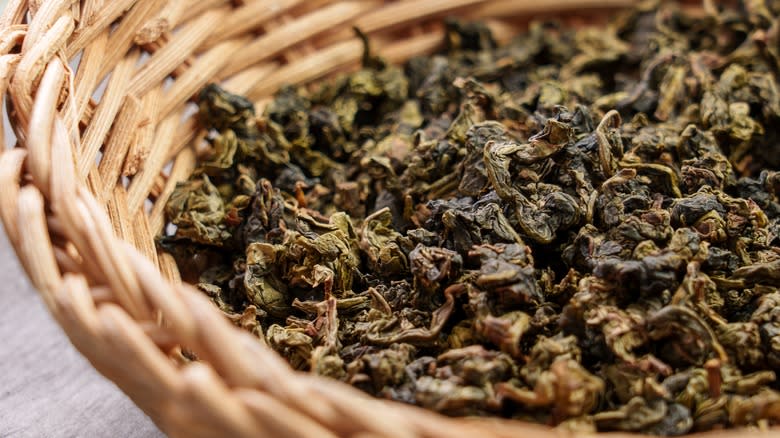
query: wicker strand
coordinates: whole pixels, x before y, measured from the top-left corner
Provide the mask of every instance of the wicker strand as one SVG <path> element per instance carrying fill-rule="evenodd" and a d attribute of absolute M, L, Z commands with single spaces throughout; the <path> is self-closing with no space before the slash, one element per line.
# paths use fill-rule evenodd
<path fill-rule="evenodd" d="M 34 186 L 26 186 L 20 189 L 18 200 L 18 212 L 17 223 L 19 234 L 19 242 L 21 259 L 34 286 L 40 291 L 44 301 L 51 309 L 53 305 L 51 292 L 59 287 L 60 280 L 59 273 L 45 221 L 43 196 Z"/>
<path fill-rule="evenodd" d="M 179 114 L 173 114 L 162 121 L 159 125 L 155 136 L 156 140 L 153 144 L 149 155 L 144 164 L 143 168 L 133 179 L 128 188 L 128 211 L 132 214 L 143 205 L 150 188 L 153 184 L 154 180 L 166 163 L 167 154 L 174 137 L 175 132 L 179 125 Z"/>
<path fill-rule="evenodd" d="M 133 218 L 127 209 L 127 196 L 125 187 L 118 185 L 113 188 L 113 193 L 107 197 L 106 209 L 115 234 L 116 236 L 124 241 L 136 244 L 133 229 Z"/>
<path fill-rule="evenodd" d="M 50 27 L 52 27 L 53 23 L 63 16 L 66 9 L 69 9 L 74 0 L 53 0 L 42 4 L 40 9 L 35 13 L 34 18 L 30 24 L 22 46 L 22 52 L 27 52 L 43 38 Z"/>
<path fill-rule="evenodd" d="M 83 137 L 81 150 L 78 159 L 78 174 L 85 178 L 91 167 L 95 165 L 95 159 L 113 123 L 126 96 L 125 92 L 131 79 L 135 64 L 139 55 L 138 51 L 134 50 L 125 58 L 119 64 L 112 73 L 106 89 L 86 130 Z"/>
<path fill-rule="evenodd" d="M 140 114 L 142 110 L 142 104 L 135 96 L 131 95 L 125 99 L 124 104 L 120 110 L 114 123 L 109 137 L 105 144 L 102 158 L 98 166 L 98 169 L 102 179 L 106 184 L 101 192 L 101 197 L 107 197 L 110 190 L 116 185 L 128 154 L 132 150 L 129 146 L 138 127 Z"/>
<path fill-rule="evenodd" d="M 82 120 L 88 108 L 91 97 L 100 79 L 99 74 L 100 68 L 107 45 L 109 32 L 107 30 L 97 34 L 95 38 L 87 45 L 82 54 L 77 72 L 74 79 L 74 86 L 75 94 L 70 97 L 76 108 L 74 116 L 76 120 L 68 120 L 69 126 Z"/>
<path fill-rule="evenodd" d="M 157 41 L 163 34 L 168 33 L 175 28 L 186 8 L 189 4 L 181 2 L 171 2 L 165 3 L 156 17 L 146 22 L 140 30 L 136 34 L 133 42 L 137 45 L 146 45 Z"/>
<path fill-rule="evenodd" d="M 150 219 L 146 212 L 142 210 L 137 210 L 134 217 L 129 215 L 135 226 L 131 228 L 134 233 L 132 241 L 136 248 L 145 258 L 151 262 L 153 268 L 159 267 L 159 262 L 156 245 L 154 239 L 155 235 L 151 231 Z"/>
<path fill-rule="evenodd" d="M 147 159 L 151 150 L 155 132 L 161 117 L 159 109 L 162 90 L 162 86 L 151 91 L 144 96 L 134 141 L 128 147 L 129 149 L 123 167 L 122 175 L 127 176 L 132 176 L 136 174 L 144 167 L 144 163 Z"/>
<path fill-rule="evenodd" d="M 51 168 L 52 164 L 50 146 L 52 142 L 53 126 L 59 92 L 63 82 L 65 70 L 61 62 L 55 58 L 48 66 L 39 87 L 31 117 L 30 124 L 36 128 L 30 130 L 27 145 L 30 154 L 29 158 L 28 167 L 34 181 L 47 197 L 49 193 Z"/>
<path fill-rule="evenodd" d="M 0 55 L 0 95 L 5 95 L 9 80 L 9 77 L 13 72 L 19 60 L 19 55 L 7 55 Z M 0 138 L 5 138 L 5 126 L 4 122 L 0 127 Z"/>
<path fill-rule="evenodd" d="M 216 24 L 222 20 L 227 13 L 227 9 L 209 10 L 198 18 L 189 23 L 171 38 L 168 44 L 154 54 L 147 63 L 142 66 L 137 72 L 134 80 L 130 84 L 127 91 L 128 94 L 143 95 L 154 85 L 159 83 L 166 77 L 182 62 L 211 34 Z"/>
<path fill-rule="evenodd" d="M 11 99 L 14 105 L 18 119 L 17 123 L 13 125 L 17 134 L 21 139 L 26 140 L 30 119 L 30 113 L 33 105 L 34 85 L 38 80 L 48 62 L 62 49 L 68 36 L 73 32 L 74 24 L 73 18 L 68 15 L 60 17 L 50 29 L 41 37 L 40 42 L 26 51 L 22 51 L 22 57 L 18 64 L 9 88 Z"/>
<path fill-rule="evenodd" d="M 349 22 L 363 12 L 369 10 L 379 2 L 370 1 L 347 1 L 335 3 L 322 9 L 317 10 L 308 15 L 279 28 L 274 32 L 269 33 L 259 38 L 244 48 L 239 58 L 234 60 L 228 67 L 220 73 L 220 77 L 228 77 L 253 64 L 269 59 L 288 48 L 341 24 Z"/>
<path fill-rule="evenodd" d="M 21 23 L 26 12 L 26 6 L 27 0 L 9 0 L 6 5 L 2 13 L 2 17 L 0 19 L 0 29 L 9 29 L 10 27 Z"/>
<path fill-rule="evenodd" d="M 210 10 L 217 9 L 221 7 L 235 2 L 237 0 L 179 0 L 186 4 L 183 10 L 182 16 L 180 18 L 180 23 L 183 23 Z M 266 1 L 264 0 L 251 0 L 254 1 Z"/>
<path fill-rule="evenodd" d="M 208 49 L 226 40 L 249 33 L 263 24 L 270 20 L 302 3 L 302 0 L 282 0 L 273 2 L 259 1 L 254 1 L 236 9 L 214 32 L 215 38 L 207 40 L 204 44 L 201 49 Z"/>
<path fill-rule="evenodd" d="M 23 149 L 14 149 L 0 154 L 0 218 L 2 218 L 3 226 L 11 244 L 19 255 L 21 255 L 19 244 L 19 231 L 17 219 L 18 215 L 18 205 L 17 200 L 19 196 L 20 188 L 19 180 L 24 162 L 27 156 L 27 151 Z"/>
<path fill-rule="evenodd" d="M 183 73 L 166 93 L 164 98 L 164 102 L 159 112 L 162 117 L 167 116 L 197 92 L 204 82 L 215 76 L 223 67 L 237 56 L 240 49 L 246 45 L 250 40 L 249 36 L 245 36 L 223 42 L 215 46 L 203 54 Z"/>
<path fill-rule="evenodd" d="M 195 155 L 192 148 L 187 148 L 177 155 L 171 172 L 162 191 L 158 197 L 150 213 L 150 229 L 153 235 L 159 235 L 162 231 L 164 223 L 164 207 L 170 196 L 173 192 L 177 183 L 186 179 L 192 172 L 195 166 Z"/>
<path fill-rule="evenodd" d="M 119 64 L 121 59 L 126 56 L 133 44 L 133 40 L 137 29 L 162 7 L 164 2 L 153 0 L 110 0 L 111 8 L 104 8 L 99 19 L 101 24 L 106 23 L 100 28 L 105 29 L 109 28 L 109 23 L 115 18 L 115 13 L 121 12 L 121 8 L 132 7 L 119 24 L 111 33 L 106 49 L 103 54 L 101 67 L 98 77 L 104 77 Z M 93 37 L 89 36 L 85 41 L 74 41 L 69 46 L 68 57 L 74 56 Z M 93 32 L 96 26 L 87 29 Z"/>
<path fill-rule="evenodd" d="M 99 16 L 100 12 L 105 6 L 105 0 L 82 0 L 84 1 L 74 4 L 82 4 L 83 6 L 81 9 L 79 16 L 79 22 L 78 29 L 91 25 L 95 21 L 95 17 Z"/>

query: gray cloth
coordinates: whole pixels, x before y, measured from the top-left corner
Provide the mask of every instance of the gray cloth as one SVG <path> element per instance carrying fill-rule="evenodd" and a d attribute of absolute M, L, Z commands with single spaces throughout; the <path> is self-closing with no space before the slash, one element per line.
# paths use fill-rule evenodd
<path fill-rule="evenodd" d="M 4 230 L 0 229 L 0 287 L 3 291 L 0 295 L 0 438 L 13 437 L 160 437 L 164 436 L 144 413 L 139 409 L 112 383 L 97 373 L 72 345 L 46 309 L 36 292 L 31 286 L 6 238 Z"/>

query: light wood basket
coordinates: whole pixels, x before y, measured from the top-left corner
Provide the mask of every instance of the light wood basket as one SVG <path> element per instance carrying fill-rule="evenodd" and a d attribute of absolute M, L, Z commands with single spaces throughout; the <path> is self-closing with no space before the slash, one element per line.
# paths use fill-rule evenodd
<path fill-rule="evenodd" d="M 246 95 L 261 104 L 282 84 L 308 82 L 357 65 L 363 47 L 350 28 L 356 26 L 369 35 L 379 53 L 394 63 L 436 49 L 444 39 L 440 19 L 447 14 L 487 20 L 500 40 L 520 31 L 527 18 L 540 13 L 578 11 L 574 19 L 588 9 L 588 16 L 629 5 L 633 0 L 433 0 L 429 1 L 231 0 L 10 0 L 0 19 L 0 92 L 17 141 L 0 154 L 0 214 L 7 234 L 23 266 L 50 311 L 74 344 L 102 374 L 116 383 L 167 435 L 185 437 L 569 437 L 568 433 L 526 423 L 498 420 L 451 419 L 415 407 L 374 399 L 342 383 L 292 371 L 280 357 L 228 321 L 201 293 L 180 281 L 173 258 L 156 250 L 153 238 L 164 226 L 163 207 L 177 182 L 187 178 L 195 165 L 202 133 L 192 117 L 190 100 L 207 82 L 218 81 L 230 91 Z M 179 344 L 195 352 L 202 361 L 191 363 L 180 360 Z M 740 431 L 706 434 L 710 437 L 761 436 L 765 433 Z"/>

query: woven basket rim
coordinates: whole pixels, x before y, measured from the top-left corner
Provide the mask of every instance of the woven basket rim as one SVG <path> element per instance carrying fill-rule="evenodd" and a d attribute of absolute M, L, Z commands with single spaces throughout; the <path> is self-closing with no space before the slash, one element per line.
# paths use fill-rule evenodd
<path fill-rule="evenodd" d="M 394 63 L 436 49 L 443 40 L 438 20 L 448 13 L 487 20 L 499 39 L 511 36 L 528 14 L 577 10 L 610 10 L 634 4 L 635 0 L 549 0 L 545 2 L 498 0 L 379 1 L 281 0 L 271 3 L 260 0 L 10 0 L 0 18 L 0 91 L 18 143 L 0 154 L 0 218 L 19 260 L 50 311 L 74 345 L 104 375 L 113 381 L 170 436 L 370 436 L 425 437 L 513 436 L 556 437 L 566 432 L 511 420 L 454 419 L 407 405 L 374 399 L 340 382 L 292 371 L 276 353 L 230 323 L 199 291 L 182 283 L 171 255 L 157 252 L 153 239 L 164 227 L 163 206 L 177 184 L 194 170 L 201 133 L 191 118 L 181 121 L 189 99 L 210 80 L 220 81 L 228 90 L 248 96 L 260 106 L 283 82 L 303 83 L 353 67 L 359 60 L 361 43 L 349 29 L 355 25 L 371 36 L 379 53 Z M 764 436 L 761 432 L 736 430 L 692 435 L 706 437 Z M 197 353 L 204 362 L 184 363 L 180 344 Z M 72 70 L 67 62 L 79 57 L 78 67 Z M 93 97 L 105 85 L 99 101 Z M 610 433 L 616 437 L 641 435 Z"/>

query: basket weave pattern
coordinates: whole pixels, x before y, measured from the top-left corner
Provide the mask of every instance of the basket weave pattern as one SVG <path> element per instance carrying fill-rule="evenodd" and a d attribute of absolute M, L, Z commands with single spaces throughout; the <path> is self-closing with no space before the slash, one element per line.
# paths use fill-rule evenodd
<path fill-rule="evenodd" d="M 304 83 L 355 66 L 361 55 L 361 42 L 350 29 L 355 25 L 369 35 L 377 52 L 394 63 L 436 49 L 444 36 L 436 21 L 447 13 L 488 20 L 499 39 L 512 35 L 529 14 L 570 9 L 617 8 L 634 2 L 630 0 L 548 0 L 544 2 L 501 0 L 361 1 L 297 0 L 11 0 L 0 18 L 0 88 L 17 140 L 16 147 L 0 152 L 0 218 L 23 266 L 50 311 L 79 350 L 171 436 L 370 437 L 561 436 L 563 432 L 517 422 L 450 419 L 420 409 L 373 399 L 344 384 L 292 371 L 282 359 L 224 318 L 201 293 L 180 281 L 173 258 L 155 249 L 153 237 L 164 227 L 163 207 L 178 181 L 185 180 L 194 167 L 202 134 L 188 111 L 188 101 L 206 82 L 219 81 L 230 91 L 246 95 L 260 105 L 283 83 Z M 183 362 L 179 345 L 184 345 L 204 361 Z"/>

